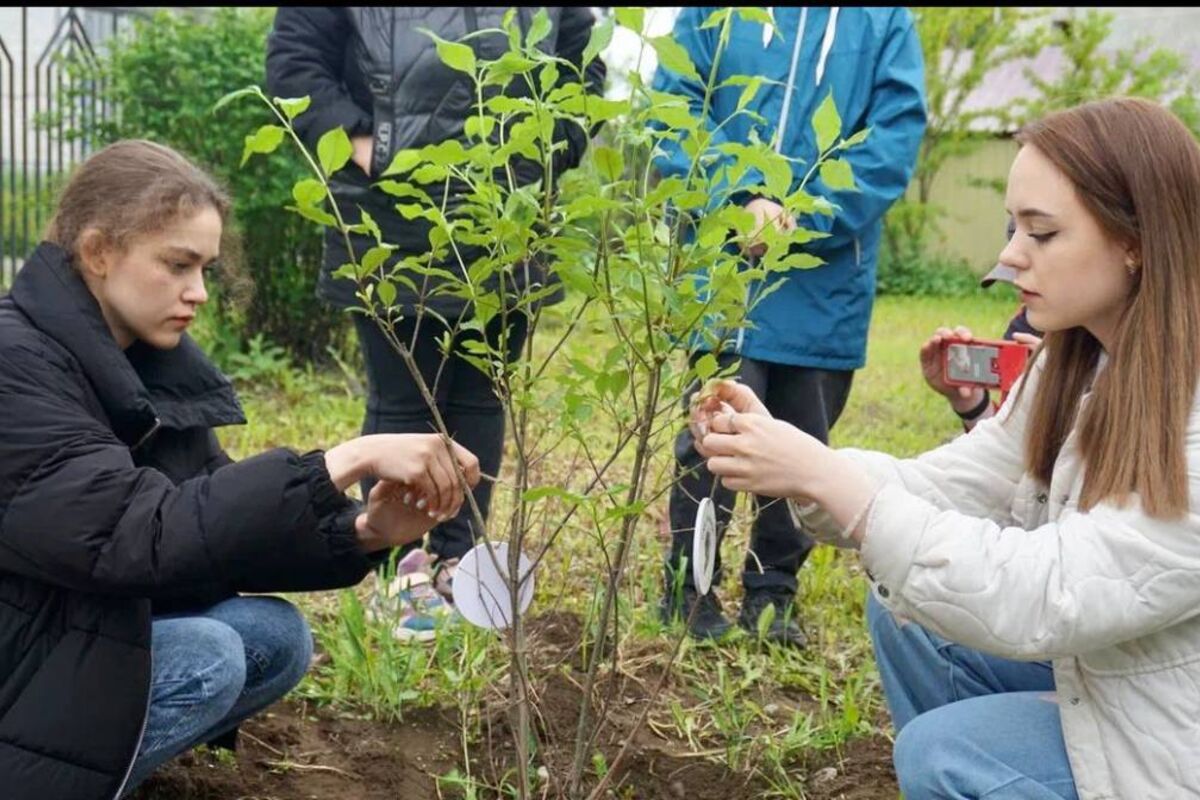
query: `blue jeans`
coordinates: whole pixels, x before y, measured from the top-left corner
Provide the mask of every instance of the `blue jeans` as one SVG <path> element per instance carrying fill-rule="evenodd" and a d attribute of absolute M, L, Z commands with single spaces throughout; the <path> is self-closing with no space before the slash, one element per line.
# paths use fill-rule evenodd
<path fill-rule="evenodd" d="M 152 671 L 149 715 L 141 746 L 125 790 L 129 792 L 170 758 L 232 730 L 237 724 L 281 698 L 301 680 L 311 661 L 313 645 L 308 624 L 296 608 L 282 599 L 271 597 L 236 597 L 219 603 L 198 614 L 156 617 L 152 623 Z"/>
<path fill-rule="evenodd" d="M 1052 670 L 1048 662 L 1020 662 L 996 657 L 944 640 L 911 621 L 899 625 L 872 593 L 867 602 L 867 618 L 885 695 L 897 733 L 894 751 L 895 770 L 905 800 L 951 799 L 958 800 L 1075 800 L 1077 796 L 1062 732 Z"/>

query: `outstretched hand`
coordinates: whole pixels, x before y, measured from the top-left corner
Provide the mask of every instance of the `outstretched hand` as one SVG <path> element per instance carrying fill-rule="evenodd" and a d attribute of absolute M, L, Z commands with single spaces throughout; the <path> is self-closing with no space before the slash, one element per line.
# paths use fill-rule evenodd
<path fill-rule="evenodd" d="M 820 477 L 821 467 L 832 451 L 818 440 L 789 423 L 753 411 L 741 412 L 732 410 L 712 415 L 708 434 L 703 438 L 702 446 L 709 471 L 720 478 L 722 485 L 733 491 L 747 491 L 771 497 L 809 497 L 815 485 L 813 478 Z"/>
<path fill-rule="evenodd" d="M 697 432 L 696 449 L 706 460 L 707 467 L 727 489 L 821 504 L 837 523 L 846 525 L 857 516 L 876 492 L 875 484 L 864 471 L 844 455 L 833 450 L 819 440 L 787 422 L 775 419 L 750 388 L 733 381 L 714 381 L 701 392 L 692 412 L 693 431 Z M 847 536 L 861 542 L 862 526 L 855 524 Z"/>
<path fill-rule="evenodd" d="M 749 413 L 771 418 L 771 414 L 750 388 L 734 380 L 724 379 L 709 382 L 693 399 L 689 415 L 689 425 L 697 452 L 704 457 L 708 457 L 703 445 L 704 437 L 711 431 L 713 419 L 719 415 L 731 413 Z"/>

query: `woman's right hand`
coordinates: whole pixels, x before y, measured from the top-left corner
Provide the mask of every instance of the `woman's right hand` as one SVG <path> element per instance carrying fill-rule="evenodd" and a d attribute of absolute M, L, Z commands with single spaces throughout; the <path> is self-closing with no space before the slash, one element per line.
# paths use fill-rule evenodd
<path fill-rule="evenodd" d="M 749 413 L 769 417 L 773 417 L 765 406 L 748 386 L 733 380 L 725 379 L 710 382 L 693 398 L 689 415 L 689 423 L 695 448 L 701 456 L 707 458 L 709 454 L 703 448 L 703 439 L 711 431 L 712 421 L 717 415 L 732 413 Z"/>
<path fill-rule="evenodd" d="M 972 341 L 974 337 L 971 331 L 962 325 L 953 329 L 942 327 L 937 328 L 934 334 L 920 347 L 920 359 L 922 376 L 930 388 L 946 397 L 955 410 L 965 412 L 978 405 L 984 391 L 981 387 L 959 386 L 952 386 L 946 383 L 943 369 L 942 352 L 944 344 L 947 340 Z"/>

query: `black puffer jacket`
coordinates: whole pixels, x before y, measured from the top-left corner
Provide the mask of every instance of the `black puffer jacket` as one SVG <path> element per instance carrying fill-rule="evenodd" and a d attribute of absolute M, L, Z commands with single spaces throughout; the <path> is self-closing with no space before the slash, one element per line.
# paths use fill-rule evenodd
<path fill-rule="evenodd" d="M 432 38 L 420 31 L 423 27 L 452 42 L 482 29 L 499 28 L 508 7 L 279 7 L 268 42 L 265 84 L 273 97 L 311 97 L 310 108 L 294 120 L 298 131 L 311 149 L 326 131 L 342 125 L 350 136 L 370 134 L 374 140 L 371 175 L 379 176 L 398 151 L 452 139 L 465 141 L 464 126 L 476 100 L 470 77 L 441 63 Z M 398 246 L 401 255 L 427 253 L 430 223 L 424 220 L 406 221 L 394 209 L 396 199 L 370 186 L 373 179 L 352 163 L 335 175 L 332 185 L 339 207 L 350 220 L 357 220 L 360 206 L 380 224 L 385 241 Z M 550 7 L 551 32 L 538 46 L 579 66 L 595 20 L 588 7 Z M 320 295 L 341 306 L 355 305 L 353 282 L 331 279 L 330 272 L 348 261 L 344 240 L 327 228 L 325 264 L 320 283 Z M 553 163 L 555 176 L 579 164 L 590 136 L 577 125 L 563 125 L 556 130 L 556 139 L 566 144 Z M 509 47 L 503 35 L 476 36 L 467 40 L 479 58 L 497 58 Z M 542 178 L 540 164 L 519 158 L 511 166 L 518 185 L 528 185 Z M 602 93 L 606 65 L 597 57 L 584 72 L 589 92 Z M 442 315 L 455 316 L 462 310 L 462 301 L 442 295 L 428 304 Z M 522 6 L 516 16 L 523 32 L 528 30 L 536 9 Z M 355 252 L 360 255 L 375 242 L 367 237 L 352 236 Z M 445 198 L 448 209 L 454 209 L 463 187 L 452 185 Z M 516 80 L 507 92 L 515 97 L 529 94 L 522 81 Z M 399 302 L 411 312 L 414 297 L 400 286 Z M 536 268 L 529 280 L 545 281 L 544 271 Z M 475 254 L 467 249 L 463 257 L 468 265 Z M 524 272 L 517 269 L 516 282 L 524 284 Z M 436 203 L 444 199 L 431 191 Z"/>
<path fill-rule="evenodd" d="M 234 464 L 221 452 L 211 427 L 245 421 L 231 387 L 189 338 L 171 352 L 135 345 L 123 353 L 108 330 L 96 303 L 60 247 L 42 243 L 18 274 L 10 295 L 0 300 L 0 795 L 9 800 L 81 800 L 116 797 L 136 753 L 148 707 L 151 603 L 174 609 L 205 605 L 239 591 L 301 591 L 347 586 L 360 581 L 371 565 L 357 548 L 352 522 L 358 506 L 333 486 L 319 451 L 301 456 L 281 448 Z"/>

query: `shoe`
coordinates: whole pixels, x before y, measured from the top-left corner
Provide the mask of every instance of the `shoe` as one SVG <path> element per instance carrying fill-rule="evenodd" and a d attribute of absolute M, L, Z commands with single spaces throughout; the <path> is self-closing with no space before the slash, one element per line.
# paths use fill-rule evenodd
<path fill-rule="evenodd" d="M 433 581 L 428 571 L 429 556 L 424 550 L 414 549 L 398 562 L 395 576 L 386 582 L 376 574 L 376 585 L 368 602 L 366 616 L 369 621 L 390 624 L 393 638 L 403 642 L 413 641 L 428 642 L 436 638 L 438 627 L 456 612 L 434 588 Z"/>
<path fill-rule="evenodd" d="M 433 571 L 433 587 L 446 603 L 453 605 L 453 579 L 459 563 L 458 557 L 443 561 L 439 559 Z"/>
<path fill-rule="evenodd" d="M 786 590 L 750 589 L 746 591 L 738 618 L 739 625 L 757 639 L 759 632 L 759 621 L 763 613 L 771 613 L 773 616 L 763 635 L 764 640 L 801 649 L 807 647 L 807 638 L 798 623 L 799 617 L 793 600 L 794 595 Z"/>
<path fill-rule="evenodd" d="M 682 603 L 677 602 L 676 592 L 670 591 L 665 593 L 660 603 L 660 617 L 663 623 L 669 625 L 677 619 L 687 622 L 691 616 L 688 632 L 696 639 L 719 639 L 731 630 L 732 625 L 723 613 L 718 599 L 712 591 L 700 596 L 693 587 L 683 586 L 682 591 Z M 693 616 L 692 608 L 698 605 Z"/>

